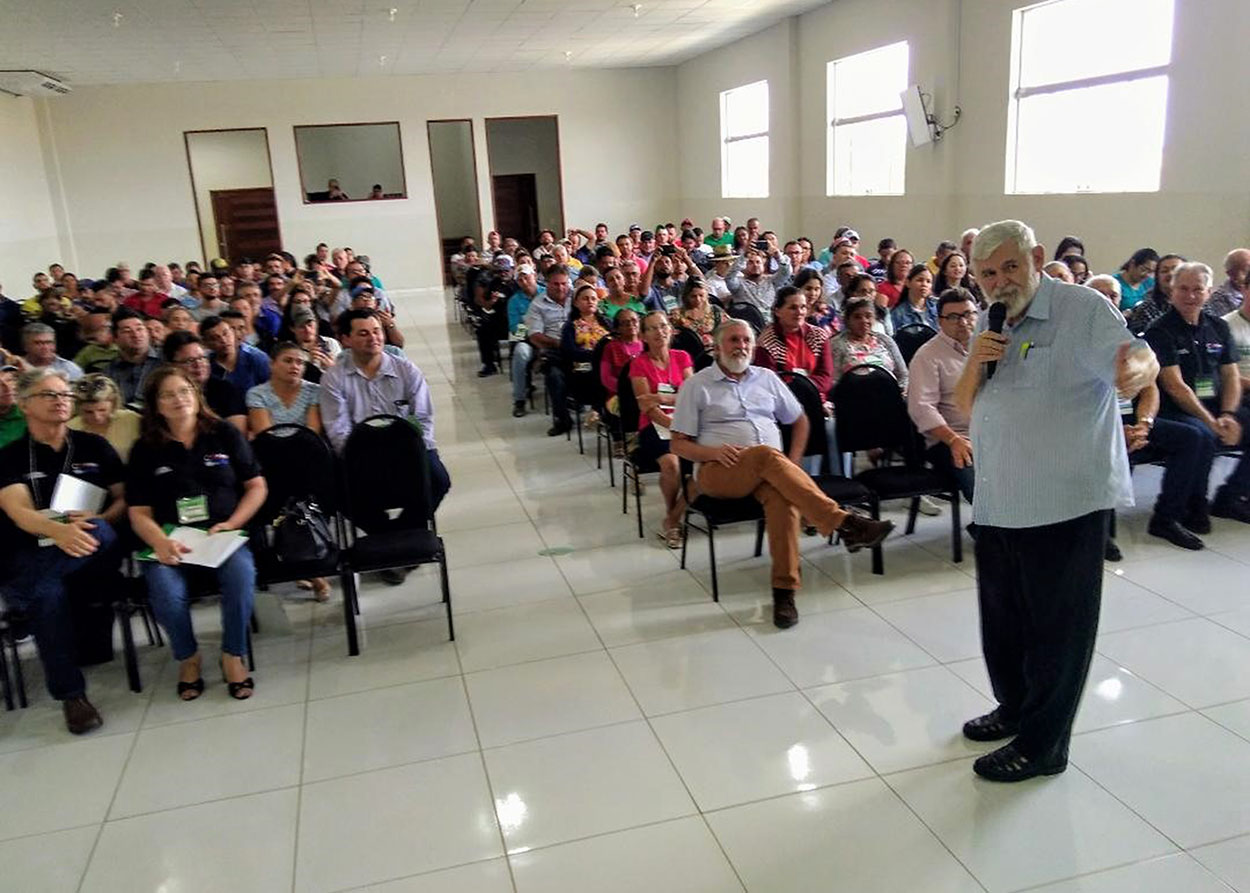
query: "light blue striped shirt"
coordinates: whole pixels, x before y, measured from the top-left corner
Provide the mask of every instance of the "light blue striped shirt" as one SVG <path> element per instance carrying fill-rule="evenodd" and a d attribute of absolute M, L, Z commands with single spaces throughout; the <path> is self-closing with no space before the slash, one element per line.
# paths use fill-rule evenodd
<path fill-rule="evenodd" d="M 1096 291 L 1045 277 L 1022 320 L 1003 329 L 1009 340 L 993 379 L 983 384 L 975 400 L 970 425 L 976 480 L 973 514 L 976 524 L 1013 528 L 1044 526 L 1133 502 L 1128 463 L 1115 386 L 1117 347 L 1132 339 L 1121 318 Z"/>

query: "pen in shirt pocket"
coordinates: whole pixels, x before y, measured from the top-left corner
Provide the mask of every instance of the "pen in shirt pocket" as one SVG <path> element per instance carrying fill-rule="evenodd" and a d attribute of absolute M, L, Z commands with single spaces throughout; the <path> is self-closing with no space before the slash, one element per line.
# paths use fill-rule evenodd
<path fill-rule="evenodd" d="M 1029 341 L 1026 341 L 1021 344 L 1020 351 L 1020 356 L 1021 360 L 1026 360 L 1030 351 L 1033 346 L 1033 342 Z"/>

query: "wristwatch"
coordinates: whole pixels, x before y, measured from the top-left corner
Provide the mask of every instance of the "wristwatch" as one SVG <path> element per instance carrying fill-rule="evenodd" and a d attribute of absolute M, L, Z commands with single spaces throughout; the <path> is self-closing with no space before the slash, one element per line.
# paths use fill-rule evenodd
<path fill-rule="evenodd" d="M 1145 424 L 1149 430 L 1153 428 L 1155 421 L 1154 417 L 1150 416 L 1144 416 L 1138 420 L 1138 424 Z"/>

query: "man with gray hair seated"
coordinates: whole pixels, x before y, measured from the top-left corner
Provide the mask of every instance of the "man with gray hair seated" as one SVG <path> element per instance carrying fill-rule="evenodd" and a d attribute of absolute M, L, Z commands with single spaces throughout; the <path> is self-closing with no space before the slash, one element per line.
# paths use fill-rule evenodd
<path fill-rule="evenodd" d="M 22 328 L 22 338 L 24 357 L 18 359 L 18 367 L 24 370 L 49 368 L 63 372 L 72 383 L 84 374 L 81 368 L 72 361 L 59 356 L 56 352 L 56 332 L 51 326 L 40 322 L 32 322 Z"/>
<path fill-rule="evenodd" d="M 1132 489 L 1117 394 L 1132 398 L 1154 379 L 1159 367 L 1148 345 L 1131 337 L 1121 318 L 1096 292 L 1041 275 L 1046 254 L 1027 225 L 1010 219 L 985 226 L 973 241 L 972 268 L 994 315 L 995 304 L 1006 308 L 1002 333 L 986 329 L 976 337 L 955 390 L 955 403 L 971 417 L 970 433 L 977 472 L 973 519 L 979 529 L 975 545 L 983 654 L 998 707 L 964 724 L 963 735 L 975 741 L 1015 740 L 975 760 L 974 771 L 987 779 L 1009 783 L 1065 770 L 1071 731 L 1094 649 L 1103 579 L 1103 553 L 1112 511 L 1117 504 L 1132 504 Z"/>
<path fill-rule="evenodd" d="M 1227 447 L 1246 446 L 1250 415 L 1245 406 L 1236 350 L 1227 322 L 1207 310 L 1213 274 L 1206 264 L 1191 262 L 1179 265 L 1173 273 L 1171 308 L 1146 330 L 1145 337 L 1156 354 L 1160 365 L 1161 417 L 1189 425 L 1200 432 L 1213 450 L 1217 443 Z M 1217 492 L 1209 514 L 1250 524 L 1250 452 L 1243 450 L 1243 456 Z M 1197 516 L 1198 527 L 1184 525 L 1195 533 L 1210 532 L 1210 521 Z M 1199 490 L 1205 496 L 1210 465 L 1208 461 Z M 1195 514 L 1206 515 L 1205 499 L 1202 506 L 1195 506 Z"/>
<path fill-rule="evenodd" d="M 709 497 L 735 499 L 753 495 L 763 505 L 771 559 L 775 626 L 788 629 L 799 621 L 793 597 L 800 584 L 799 545 L 800 513 L 826 537 L 837 530 L 849 552 L 878 545 L 893 528 L 893 524 L 851 514 L 829 499 L 800 467 L 810 425 L 797 399 L 773 371 L 751 364 L 755 348 L 752 328 L 745 321 L 728 319 L 715 331 L 716 362 L 689 378 L 679 391 L 671 426 L 671 453 L 695 463 L 694 483 L 698 490 Z M 784 455 L 779 424 L 792 425 L 790 453 Z"/>
<path fill-rule="evenodd" d="M 1227 277 L 1224 283 L 1212 291 L 1207 310 L 1216 316 L 1223 317 L 1240 307 L 1250 295 L 1250 249 L 1239 248 L 1231 251 L 1225 256 L 1224 269 Z"/>

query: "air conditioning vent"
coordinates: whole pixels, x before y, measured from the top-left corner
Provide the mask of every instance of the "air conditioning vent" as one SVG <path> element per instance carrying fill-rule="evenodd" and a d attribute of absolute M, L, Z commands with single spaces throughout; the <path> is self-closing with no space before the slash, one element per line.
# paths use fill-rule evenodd
<path fill-rule="evenodd" d="M 53 76 L 34 70 L 0 70 L 0 91 L 16 96 L 38 96 L 43 97 L 68 94 L 72 88 L 66 83 Z"/>

